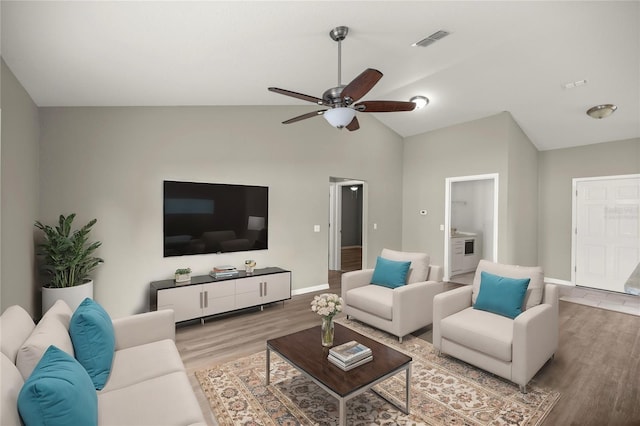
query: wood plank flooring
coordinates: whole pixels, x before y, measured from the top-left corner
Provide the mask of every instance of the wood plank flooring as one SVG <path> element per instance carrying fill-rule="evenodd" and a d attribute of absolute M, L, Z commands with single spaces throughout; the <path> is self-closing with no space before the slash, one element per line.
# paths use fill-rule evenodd
<path fill-rule="evenodd" d="M 542 425 L 549 426 L 561 425 L 626 426 L 640 426 L 640 317 L 561 301 L 560 306 L 560 346 L 556 355 L 534 378 L 535 384 L 560 391 L 563 396 Z M 177 326 L 176 343 L 189 374 L 204 413 L 210 416 L 207 402 L 193 374 L 197 370 L 264 350 L 267 339 L 320 324 L 318 316 L 311 311 L 309 304 L 314 292 L 293 297 L 290 301 L 266 306 L 264 311 L 254 310 L 209 320 L 203 325 L 197 322 Z M 340 272 L 330 272 L 330 292 L 340 293 Z M 431 328 L 428 327 L 413 334 L 431 342 Z M 445 289 L 457 288 L 457 284 L 447 283 Z M 214 418 L 208 418 L 208 424 L 216 425 Z"/>

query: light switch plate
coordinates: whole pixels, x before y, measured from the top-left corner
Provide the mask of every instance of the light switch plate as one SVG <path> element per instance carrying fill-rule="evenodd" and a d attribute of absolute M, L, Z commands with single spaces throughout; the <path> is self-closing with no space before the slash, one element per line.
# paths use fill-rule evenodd
<path fill-rule="evenodd" d="M 320 225 L 314 225 L 314 232 L 318 233 L 319 231 L 320 233 Z"/>

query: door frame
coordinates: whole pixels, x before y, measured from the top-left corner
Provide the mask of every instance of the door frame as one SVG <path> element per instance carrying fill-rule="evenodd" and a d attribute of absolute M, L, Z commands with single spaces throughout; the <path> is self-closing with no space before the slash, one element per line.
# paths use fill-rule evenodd
<path fill-rule="evenodd" d="M 330 181 L 329 220 L 329 242 L 328 265 L 329 270 L 341 270 L 341 259 L 340 255 L 341 249 L 341 229 L 342 207 L 341 196 L 343 186 L 362 185 L 362 264 L 362 269 L 366 268 L 367 262 L 367 255 L 368 237 L 367 232 L 368 206 L 368 187 L 366 181 L 354 179 L 348 180 Z"/>
<path fill-rule="evenodd" d="M 640 174 L 630 174 L 626 175 L 621 175 L 603 176 L 579 178 L 572 178 L 572 213 L 571 236 L 571 285 L 576 286 L 577 264 L 577 205 L 577 187 L 580 182 L 625 179 L 631 179 L 640 178 Z"/>
<path fill-rule="evenodd" d="M 451 188 L 452 184 L 457 182 L 489 180 L 493 180 L 493 234 L 492 238 L 493 244 L 492 257 L 490 260 L 497 263 L 498 253 L 498 247 L 499 201 L 499 173 L 492 173 L 490 174 L 475 175 L 456 177 L 450 177 L 445 179 L 445 212 L 444 237 L 444 281 L 449 281 L 451 274 L 450 254 L 451 230 Z"/>

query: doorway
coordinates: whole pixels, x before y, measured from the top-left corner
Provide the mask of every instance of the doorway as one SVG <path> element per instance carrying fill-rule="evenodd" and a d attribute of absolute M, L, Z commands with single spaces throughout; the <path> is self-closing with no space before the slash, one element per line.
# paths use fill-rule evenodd
<path fill-rule="evenodd" d="M 329 271 L 336 271 L 345 272 L 364 268 L 363 259 L 366 259 L 366 183 L 361 180 L 345 178 L 330 177 L 329 192 L 330 196 L 329 229 Z"/>
<path fill-rule="evenodd" d="M 572 253 L 572 283 L 576 285 L 623 293 L 634 293 L 634 287 L 629 285 L 634 272 L 640 265 L 640 175 L 616 176 L 573 179 L 573 214 Z"/>
<path fill-rule="evenodd" d="M 486 174 L 469 176 L 446 178 L 445 187 L 444 263 L 444 281 L 451 281 L 455 275 L 455 282 L 459 281 L 464 284 L 470 284 L 479 260 L 485 259 L 497 262 L 498 238 L 498 188 L 499 178 L 498 174 Z"/>

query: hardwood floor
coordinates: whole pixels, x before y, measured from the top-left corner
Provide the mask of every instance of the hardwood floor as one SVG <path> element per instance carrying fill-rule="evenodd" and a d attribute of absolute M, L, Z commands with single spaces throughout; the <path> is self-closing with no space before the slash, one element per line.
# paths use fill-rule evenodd
<path fill-rule="evenodd" d="M 342 272 L 344 272 L 362 269 L 362 246 L 346 246 L 341 248 L 341 268 Z"/>
<path fill-rule="evenodd" d="M 562 301 L 560 305 L 560 346 L 555 358 L 542 368 L 533 380 L 538 385 L 558 390 L 563 395 L 543 424 L 547 426 L 564 425 L 609 425 L 640 426 L 640 317 Z M 207 320 L 203 326 L 197 322 L 178 326 L 176 333 L 176 343 L 204 412 L 209 413 L 207 402 L 193 374 L 197 370 L 263 350 L 267 339 L 318 325 L 320 318 L 310 310 L 310 300 L 316 292 L 292 297 L 289 301 L 268 306 L 262 311 L 256 310 Z M 340 272 L 331 272 L 329 278 L 331 292 L 340 293 Z M 428 327 L 413 334 L 431 342 L 431 328 Z M 444 290 L 455 288 L 459 284 L 447 283 Z M 215 425 L 215 419 L 209 419 L 209 424 Z"/>

